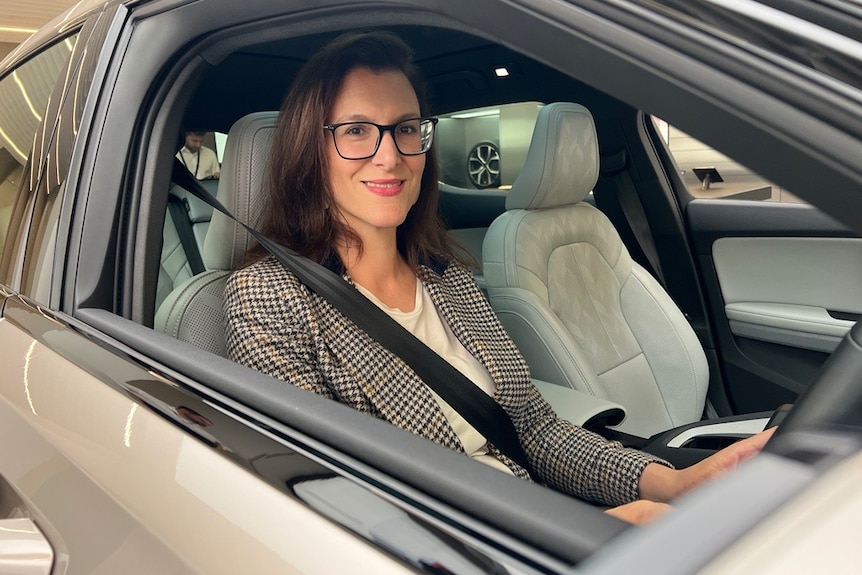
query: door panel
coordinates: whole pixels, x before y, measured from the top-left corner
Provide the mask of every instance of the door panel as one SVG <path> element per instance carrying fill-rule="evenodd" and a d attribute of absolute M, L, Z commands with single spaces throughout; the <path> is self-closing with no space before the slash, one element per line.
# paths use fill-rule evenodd
<path fill-rule="evenodd" d="M 809 205 L 719 200 L 693 200 L 686 208 L 687 225 L 694 243 L 708 307 L 713 320 L 720 366 L 728 399 L 736 412 L 746 412 L 772 409 L 785 402 L 793 402 L 810 384 L 822 364 L 862 312 L 862 241 L 847 229 Z"/>
<path fill-rule="evenodd" d="M 178 409 L 151 395 L 152 386 L 173 387 L 130 359 L 111 352 L 62 323 L 64 317 L 30 306 L 18 297 L 9 298 L 0 322 L 0 363 L 5 370 L 0 382 L 0 436 L 15 440 L 0 442 L 0 475 L 21 503 L 9 513 L 34 519 L 58 555 L 57 574 L 130 573 L 283 573 L 320 572 L 409 573 L 404 565 L 357 538 L 232 460 L 245 453 L 210 440 L 210 430 L 242 426 L 201 403 L 186 403 L 208 418 L 206 430 L 185 430 L 168 420 L 177 419 Z M 341 551 L 333 555 L 321 547 L 323 542 Z"/>
<path fill-rule="evenodd" d="M 862 312 L 862 240 L 851 238 L 725 238 L 717 240 L 713 247 L 713 259 L 731 330 L 737 336 L 831 353 Z"/>

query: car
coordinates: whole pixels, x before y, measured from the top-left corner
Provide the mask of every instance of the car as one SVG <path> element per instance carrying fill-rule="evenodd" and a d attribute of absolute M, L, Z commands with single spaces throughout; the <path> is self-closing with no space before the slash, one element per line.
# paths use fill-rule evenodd
<path fill-rule="evenodd" d="M 605 573 L 854 572 L 862 438 L 862 202 L 862 15 L 857 2 L 782 0 L 723 2 L 707 0 L 473 0 L 469 2 L 294 0 L 83 0 L 26 41 L 0 63 L 0 492 L 0 571 L 73 575 L 101 573 Z M 217 215 L 174 180 L 174 160 L 185 130 L 212 132 L 218 148 L 226 136 L 221 180 L 201 183 L 219 195 L 244 177 L 231 146 L 254 150 L 260 140 L 241 140 L 238 127 L 270 126 L 297 69 L 326 42 L 346 31 L 372 28 L 392 30 L 412 46 L 429 86 L 432 110 L 440 119 L 441 217 L 476 259 L 476 278 L 495 301 L 494 278 L 483 251 L 492 222 L 505 215 L 511 186 L 517 187 L 538 116 L 553 103 L 578 103 L 594 122 L 601 169 L 588 201 L 614 225 L 638 267 L 651 272 L 694 335 L 710 374 L 687 430 L 718 422 L 785 417 L 762 455 L 674 503 L 675 511 L 646 528 L 632 528 L 593 506 L 540 485 L 507 476 L 417 436 L 244 367 L 224 357 L 220 287 L 236 261 L 191 265 L 190 254 L 216 244 Z M 677 133 L 696 139 L 744 168 L 738 190 L 698 194 L 697 186 L 735 175 L 723 167 L 673 157 Z M 594 397 L 552 381 L 542 392 L 584 405 L 598 400 L 598 428 L 612 436 L 624 398 Z M 677 422 L 655 422 L 630 400 L 625 422 L 679 432 Z M 189 285 L 195 285 L 196 321 L 184 316 Z M 755 192 L 767 184 L 787 191 L 794 201 Z M 242 219 L 253 211 L 243 202 L 228 206 Z M 634 198 L 639 209 L 633 217 L 623 204 Z M 532 359 L 534 375 L 549 367 Z"/>

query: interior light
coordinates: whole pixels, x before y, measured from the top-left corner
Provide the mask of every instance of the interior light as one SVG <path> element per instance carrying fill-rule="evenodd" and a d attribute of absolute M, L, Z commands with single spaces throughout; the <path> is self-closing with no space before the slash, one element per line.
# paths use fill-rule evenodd
<path fill-rule="evenodd" d="M 477 110 L 467 111 L 446 116 L 453 119 L 467 119 L 481 117 L 500 115 L 500 110 L 497 108 L 491 108 L 489 109 L 481 109 Z"/>
<path fill-rule="evenodd" d="M 494 72 L 497 77 L 501 78 L 508 77 L 510 73 L 509 74 L 509 70 L 504 66 L 499 67 L 495 68 Z"/>

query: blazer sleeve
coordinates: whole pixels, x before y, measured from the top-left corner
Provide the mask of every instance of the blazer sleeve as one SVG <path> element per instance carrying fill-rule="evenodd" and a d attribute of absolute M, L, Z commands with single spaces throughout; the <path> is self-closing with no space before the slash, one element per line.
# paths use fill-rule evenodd
<path fill-rule="evenodd" d="M 336 399 L 324 379 L 318 360 L 306 297 L 298 283 L 289 281 L 293 278 L 265 261 L 234 273 L 225 286 L 225 297 L 226 347 L 231 359 L 254 369 L 330 399 Z"/>
<path fill-rule="evenodd" d="M 669 464 L 661 459 L 637 450 L 625 448 L 618 442 L 608 440 L 557 416 L 535 386 L 529 384 L 526 399 L 512 415 L 523 446 L 540 482 L 556 489 L 590 501 L 608 505 L 619 505 L 639 499 L 638 482 L 645 467 L 650 463 Z"/>

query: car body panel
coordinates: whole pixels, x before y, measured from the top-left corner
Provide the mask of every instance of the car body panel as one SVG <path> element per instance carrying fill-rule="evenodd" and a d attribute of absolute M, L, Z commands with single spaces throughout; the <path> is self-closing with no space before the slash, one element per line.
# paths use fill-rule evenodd
<path fill-rule="evenodd" d="M 718 575 L 726 573 L 758 573 L 766 575 L 776 575 L 790 573 L 852 573 L 854 568 L 846 563 L 845 558 L 854 554 L 858 544 L 855 536 L 862 503 L 858 487 L 862 478 L 862 459 L 857 455 L 839 465 L 822 479 L 809 487 L 797 498 L 720 555 L 706 568 L 701 571 L 701 575 Z"/>
<path fill-rule="evenodd" d="M 112 356 L 81 336 L 29 312 L 32 325 L 42 324 L 40 334 L 30 334 L 15 321 L 27 311 L 7 309 L 0 330 L 4 342 L 3 359 L 4 437 L 15 437 L 20 441 L 3 443 L 3 461 L 16 463 L 15 467 L 4 466 L 3 477 L 23 491 L 20 496 L 30 503 L 28 512 L 37 516 L 53 545 L 70 558 L 66 573 L 150 573 L 155 568 L 179 573 L 306 572 L 322 569 L 329 572 L 404 573 L 410 570 L 379 551 L 372 551 L 344 530 L 260 480 L 250 481 L 248 472 L 204 442 L 206 430 L 192 437 L 135 399 L 108 386 L 90 370 L 96 366 L 111 377 L 141 383 L 154 375 Z M 92 366 L 86 371 L 62 356 L 69 353 Z M 57 497 L 59 484 L 75 493 L 75 497 Z M 325 553 L 330 546 L 340 549 L 341 553 Z M 325 557 L 329 565 L 324 568 L 318 561 Z"/>
<path fill-rule="evenodd" d="M 767 456 L 742 469 L 738 473 L 711 484 L 678 502 L 679 509 L 698 509 L 698 515 L 711 517 L 710 523 L 693 522 L 683 513 L 666 518 L 641 537 L 631 536 L 628 546 L 599 551 L 586 561 L 582 568 L 591 575 L 608 575 L 633 572 L 662 573 L 673 575 L 698 572 L 716 555 L 739 538 L 741 534 L 759 522 L 764 512 L 770 513 L 810 486 L 815 476 L 803 464 Z M 756 485 L 745 480 L 746 476 L 761 479 Z M 731 510 L 726 503 L 730 498 L 736 503 Z M 741 483 L 748 484 L 744 490 L 738 489 Z M 685 546 L 685 552 L 679 552 L 679 545 Z"/>

